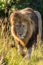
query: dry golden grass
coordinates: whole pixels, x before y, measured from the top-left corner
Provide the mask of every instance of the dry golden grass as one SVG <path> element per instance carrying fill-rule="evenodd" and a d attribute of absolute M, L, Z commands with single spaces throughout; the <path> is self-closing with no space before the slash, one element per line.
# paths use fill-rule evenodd
<path fill-rule="evenodd" d="M 33 46 L 31 56 L 30 60 L 26 60 L 26 59 L 21 56 L 23 55 L 18 55 L 18 53 L 15 47 L 11 48 L 11 45 L 14 45 L 14 41 L 11 36 L 6 36 L 6 39 L 1 37 L 1 34 L 0 37 L 0 65 L 43 65 L 43 41 L 40 45 L 39 43 L 35 49 Z"/>

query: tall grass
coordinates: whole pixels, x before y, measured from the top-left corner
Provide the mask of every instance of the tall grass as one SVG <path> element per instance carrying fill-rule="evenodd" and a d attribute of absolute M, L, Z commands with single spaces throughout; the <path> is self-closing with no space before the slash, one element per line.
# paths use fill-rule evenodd
<path fill-rule="evenodd" d="M 31 56 L 30 60 L 25 59 L 22 55 L 19 55 L 15 47 L 11 47 L 11 45 L 14 45 L 14 41 L 10 36 L 6 36 L 6 38 L 1 37 L 1 34 L 0 37 L 0 65 L 43 65 L 43 42 L 40 44 L 38 43 L 35 49 L 33 46 Z"/>

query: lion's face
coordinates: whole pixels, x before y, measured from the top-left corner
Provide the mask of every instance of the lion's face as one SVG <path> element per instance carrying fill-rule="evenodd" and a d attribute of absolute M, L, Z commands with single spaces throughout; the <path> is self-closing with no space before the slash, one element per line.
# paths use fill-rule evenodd
<path fill-rule="evenodd" d="M 27 15 L 23 14 L 19 11 L 15 11 L 17 12 L 12 13 L 10 17 L 11 17 L 10 20 L 11 18 L 10 22 L 11 20 L 11 27 L 14 27 L 11 29 L 12 31 L 13 32 L 12 35 L 15 35 L 19 38 L 22 39 L 24 39 L 27 35 L 28 32 L 30 35 L 29 29 L 30 31 L 30 24 L 31 24 L 30 20 Z M 12 30 L 12 29 L 13 29 L 14 30 Z M 16 36 L 14 36 L 14 37 L 15 37 Z"/>
<path fill-rule="evenodd" d="M 11 17 L 12 17 L 11 20 L 11 24 L 13 27 L 14 25 L 13 30 L 16 34 L 17 37 L 21 39 L 24 39 L 27 33 L 27 28 L 28 30 L 27 26 L 28 28 L 28 22 L 27 24 L 26 19 L 24 15 L 19 12 L 14 12 Z"/>
<path fill-rule="evenodd" d="M 27 30 L 27 24 L 24 22 L 16 22 L 15 25 L 15 30 L 18 37 L 22 39 L 26 36 Z"/>
<path fill-rule="evenodd" d="M 36 17 L 34 13 L 29 11 L 29 13 L 26 9 L 26 11 L 22 10 L 24 11 L 20 10 L 22 11 L 18 10 L 20 11 L 15 11 L 12 13 L 11 13 L 10 17 L 11 29 L 11 33 L 15 40 L 17 40 L 19 42 L 21 42 L 19 43 L 23 46 L 27 46 L 26 45 L 32 36 L 35 31 L 36 24 L 37 24 L 35 20 L 37 20 L 33 17 Z M 31 16 L 30 17 L 30 15 L 31 15 Z"/>

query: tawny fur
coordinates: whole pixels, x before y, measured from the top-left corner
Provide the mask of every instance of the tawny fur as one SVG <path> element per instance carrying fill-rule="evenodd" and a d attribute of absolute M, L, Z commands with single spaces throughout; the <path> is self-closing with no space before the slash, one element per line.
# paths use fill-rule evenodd
<path fill-rule="evenodd" d="M 40 22 L 39 19 L 40 17 L 38 18 L 37 13 L 34 10 L 30 8 L 26 8 L 21 10 L 14 11 L 13 13 L 10 15 L 10 23 L 11 23 L 11 33 L 12 33 L 12 35 L 14 37 L 14 39 L 18 41 L 18 43 L 20 43 L 22 46 L 26 46 L 27 43 L 28 43 L 29 40 L 30 40 L 30 38 L 32 37 L 33 31 L 35 32 L 36 30 L 37 30 L 37 32 L 36 31 L 37 35 L 36 35 L 36 38 L 39 33 L 39 29 L 41 26 L 39 22 Z M 17 35 L 15 31 L 15 29 L 14 27 L 16 22 L 19 22 L 20 21 L 20 22 L 25 22 L 27 24 L 27 30 L 29 31 L 27 32 L 26 37 L 24 39 L 20 39 Z M 30 17 L 30 14 L 32 14 Z M 31 17 L 32 16 L 32 18 Z M 32 15 L 33 15 L 33 16 Z M 33 19 L 32 19 L 33 18 Z M 39 25 L 38 24 L 39 24 Z M 41 34 L 41 33 L 40 33 Z M 28 45 L 29 45 L 29 44 Z"/>
<path fill-rule="evenodd" d="M 18 47 L 17 48 L 18 48 L 18 51 L 19 53 L 26 53 L 23 50 L 24 47 L 27 47 L 28 49 L 31 49 L 32 48 L 32 46 L 35 43 L 35 44 L 41 42 L 41 35 L 42 35 L 42 19 L 41 19 L 41 14 L 38 11 L 36 11 L 30 8 L 26 8 L 21 10 L 16 10 L 16 11 L 14 11 L 13 13 L 11 13 L 11 15 L 10 15 L 10 23 L 11 23 L 11 34 L 12 34 L 12 36 L 14 37 L 15 42 L 17 42 L 18 43 Z M 27 32 L 24 38 L 22 39 L 18 37 L 16 32 L 15 26 L 16 22 L 18 23 L 19 22 L 21 24 L 23 22 L 23 23 L 26 23 L 27 26 Z M 27 52 L 26 52 L 27 54 L 26 54 L 26 57 L 30 57 L 30 54 L 31 54 L 31 50 L 27 50 Z M 20 46 L 20 45 L 22 45 Z M 21 47 L 21 46 L 23 46 Z M 24 33 L 25 34 L 25 33 Z M 15 44 L 16 44 L 16 43 Z M 22 48 L 23 47 L 23 48 Z"/>
<path fill-rule="evenodd" d="M 20 43 L 22 46 L 25 46 L 29 40 L 33 32 L 34 29 L 34 26 L 32 26 L 31 22 L 28 22 L 32 20 L 28 16 L 25 16 L 24 14 L 21 13 L 21 12 L 19 13 L 19 11 L 12 13 L 10 17 L 10 21 L 11 21 L 11 33 L 12 33 L 12 35 L 13 35 L 14 39 L 16 39 L 18 42 L 20 42 Z M 26 37 L 24 39 L 21 39 L 17 37 L 16 32 L 14 31 L 16 29 L 14 28 L 15 22 L 19 22 L 20 21 L 20 22 L 25 22 L 27 24 L 27 29 L 28 31 Z M 19 17 L 17 17 L 15 15 L 18 14 Z M 19 18 L 19 17 L 21 17 Z M 15 21 L 16 20 L 16 21 Z M 29 30 L 28 29 L 29 29 Z"/>
<path fill-rule="evenodd" d="M 39 31 L 37 37 L 37 43 L 41 43 L 42 39 L 42 18 L 40 12 L 36 11 L 34 11 L 36 14 L 38 18 L 38 23 Z"/>

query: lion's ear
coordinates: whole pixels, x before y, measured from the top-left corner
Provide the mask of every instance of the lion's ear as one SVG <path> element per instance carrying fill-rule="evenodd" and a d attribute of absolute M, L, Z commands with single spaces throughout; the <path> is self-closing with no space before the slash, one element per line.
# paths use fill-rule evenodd
<path fill-rule="evenodd" d="M 15 12 L 14 13 L 14 18 L 19 18 L 20 19 L 22 14 L 18 11 L 17 11 Z"/>
<path fill-rule="evenodd" d="M 14 17 L 19 17 L 19 13 L 17 12 L 15 12 L 14 15 Z"/>

